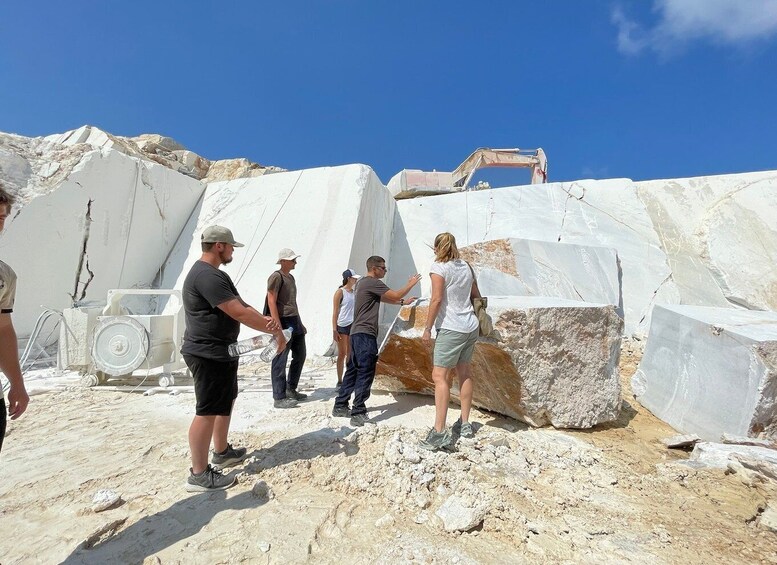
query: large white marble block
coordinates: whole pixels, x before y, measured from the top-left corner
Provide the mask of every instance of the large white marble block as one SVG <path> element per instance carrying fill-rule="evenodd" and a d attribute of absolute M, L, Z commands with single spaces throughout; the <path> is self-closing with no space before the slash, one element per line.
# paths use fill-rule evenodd
<path fill-rule="evenodd" d="M 232 263 L 222 267 L 231 277 L 243 299 L 261 311 L 265 300 L 268 276 L 280 267 L 276 264 L 280 248 L 289 248 L 302 255 L 292 273 L 297 283 L 297 300 L 302 320 L 308 331 L 307 346 L 309 354 L 323 354 L 332 342 L 331 319 L 334 293 L 342 283 L 342 272 L 350 267 L 363 274 L 367 257 L 379 254 L 388 260 L 396 203 L 370 168 L 363 165 L 350 165 L 279 173 L 258 177 L 209 184 L 201 203 L 192 214 L 165 266 L 161 286 L 165 288 L 180 288 L 190 267 L 201 255 L 200 234 L 205 227 L 216 224 L 230 228 L 236 240 L 246 245 L 235 250 Z M 257 334 L 254 330 L 242 327 L 241 339 Z"/>
<path fill-rule="evenodd" d="M 587 428 L 617 419 L 621 403 L 618 365 L 623 322 L 613 305 L 593 304 L 556 298 L 510 296 L 506 297 L 489 297 L 488 310 L 499 336 L 498 340 L 481 338 L 476 345 L 472 368 L 475 385 L 473 403 L 477 406 L 524 421 L 535 426 L 551 425 L 561 428 Z M 434 394 L 431 353 L 421 342 L 428 306 L 426 301 L 419 306 L 404 306 L 382 345 L 375 382 L 376 389 Z M 458 390 L 453 389 L 452 394 L 456 401 Z"/>
<path fill-rule="evenodd" d="M 497 295 L 547 296 L 587 302 L 610 304 L 621 308 L 620 273 L 617 252 L 609 248 L 513 238 L 483 242 L 460 248 L 461 257 L 472 265 L 477 276 L 478 286 L 484 296 Z"/>
<path fill-rule="evenodd" d="M 660 418 L 684 433 L 694 433 L 706 440 L 716 441 L 725 433 L 743 436 L 755 436 L 763 432 L 773 437 L 777 432 L 777 312 L 740 310 L 736 309 L 673 305 L 655 307 L 644 355 L 636 373 L 632 379 L 633 391 L 639 402 Z"/>

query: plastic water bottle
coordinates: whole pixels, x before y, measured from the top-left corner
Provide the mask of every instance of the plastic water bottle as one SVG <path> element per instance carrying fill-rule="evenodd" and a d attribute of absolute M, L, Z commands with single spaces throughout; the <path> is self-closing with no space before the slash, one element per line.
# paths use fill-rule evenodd
<path fill-rule="evenodd" d="M 270 340 L 269 344 L 261 352 L 259 356 L 262 361 L 267 363 L 271 362 L 276 355 L 278 350 L 278 345 L 274 335 Z M 292 332 L 293 331 L 289 328 L 283 330 L 283 334 L 286 340 L 287 346 L 291 338 Z"/>
<path fill-rule="evenodd" d="M 231 357 L 236 357 L 267 346 L 273 338 L 270 334 L 261 334 L 256 336 L 233 343 L 228 346 L 228 352 Z"/>

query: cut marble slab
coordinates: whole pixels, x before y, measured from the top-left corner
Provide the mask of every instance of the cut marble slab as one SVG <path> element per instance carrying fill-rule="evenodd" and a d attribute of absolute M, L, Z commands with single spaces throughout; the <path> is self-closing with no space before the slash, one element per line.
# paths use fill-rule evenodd
<path fill-rule="evenodd" d="M 547 297 L 493 297 L 489 298 L 488 310 L 500 340 L 480 338 L 476 346 L 472 364 L 474 383 L 474 405 L 521 420 L 535 426 L 552 425 L 559 428 L 587 428 L 617 419 L 621 403 L 618 370 L 622 323 L 613 305 L 600 305 Z M 424 300 L 420 305 L 403 307 L 382 345 L 374 387 L 383 390 L 434 394 L 431 353 L 421 342 L 428 306 Z M 452 397 L 458 402 L 458 388 L 453 388 Z"/>
<path fill-rule="evenodd" d="M 601 304 L 611 304 L 619 308 L 622 316 L 622 300 L 620 286 L 620 270 L 617 252 L 610 248 L 515 238 L 507 238 L 473 244 L 460 249 L 461 257 L 472 265 L 477 275 L 478 284 L 481 294 L 485 296 L 519 295 L 556 297 Z"/>
<path fill-rule="evenodd" d="M 777 313 L 773 312 L 672 305 L 655 307 L 644 354 L 632 381 L 633 391 L 639 402 L 657 416 L 683 433 L 694 433 L 709 441 L 717 441 L 723 433 L 755 437 L 762 433 L 773 438 L 777 431 Z"/>

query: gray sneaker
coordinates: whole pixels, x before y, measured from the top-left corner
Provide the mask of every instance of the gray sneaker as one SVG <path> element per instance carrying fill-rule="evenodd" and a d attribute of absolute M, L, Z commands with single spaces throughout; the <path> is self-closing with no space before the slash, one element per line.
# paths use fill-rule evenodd
<path fill-rule="evenodd" d="M 425 439 L 419 442 L 419 446 L 430 451 L 436 451 L 444 449 L 450 449 L 452 446 L 452 435 L 450 430 L 446 428 L 441 432 L 437 432 L 433 427 L 427 435 Z"/>
<path fill-rule="evenodd" d="M 350 421 L 350 426 L 361 427 L 366 423 L 370 421 L 369 420 L 366 413 L 356 414 L 351 416 Z"/>
<path fill-rule="evenodd" d="M 335 406 L 332 411 L 332 417 L 350 417 L 351 413 L 350 408 L 346 407 L 339 407 Z"/>
<path fill-rule="evenodd" d="M 228 444 L 227 449 L 221 453 L 214 453 L 211 462 L 213 467 L 217 469 L 222 469 L 226 467 L 234 465 L 241 462 L 246 458 L 247 454 L 246 448 L 239 448 L 235 449 L 231 444 Z"/>
<path fill-rule="evenodd" d="M 215 469 L 209 465 L 202 473 L 194 474 L 190 467 L 190 473 L 185 487 L 187 492 L 206 492 L 226 489 L 233 485 L 236 481 L 236 477 L 231 475 L 223 475 L 220 471 Z"/>
<path fill-rule="evenodd" d="M 308 395 L 303 393 L 298 392 L 298 391 L 287 388 L 286 390 L 286 394 L 288 398 L 291 398 L 297 401 L 302 401 L 308 397 Z"/>
<path fill-rule="evenodd" d="M 298 403 L 295 399 L 287 397 L 287 398 L 280 399 L 274 400 L 274 408 L 284 409 L 296 407 Z"/>
<path fill-rule="evenodd" d="M 469 439 L 474 437 L 474 429 L 471 423 L 469 422 L 462 423 L 461 418 L 460 418 L 453 424 L 452 429 L 454 434 L 457 434 L 461 437 Z"/>

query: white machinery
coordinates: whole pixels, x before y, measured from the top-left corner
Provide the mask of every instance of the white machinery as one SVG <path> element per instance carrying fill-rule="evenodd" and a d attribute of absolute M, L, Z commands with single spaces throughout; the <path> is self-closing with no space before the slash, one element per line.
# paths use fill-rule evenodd
<path fill-rule="evenodd" d="M 519 167 L 532 169 L 531 184 L 547 183 L 547 157 L 541 148 L 528 150 L 478 148 L 452 172 L 425 171 L 406 169 L 392 177 L 387 186 L 392 195 L 398 199 L 470 190 L 469 183 L 476 171 L 482 168 L 495 167 Z"/>
<path fill-rule="evenodd" d="M 60 332 L 59 355 L 61 367 L 80 370 L 86 374 L 81 381 L 86 387 L 105 383 L 110 378 L 130 375 L 137 370 L 163 369 L 157 382 L 164 387 L 174 384 L 172 371 L 184 367 L 180 352 L 184 328 L 181 292 L 177 290 L 139 289 L 117 289 L 108 291 L 107 304 L 101 311 L 94 307 L 71 308 L 63 311 L 63 322 Z M 164 314 L 130 314 L 121 303 L 122 299 L 130 296 L 138 297 L 169 296 Z"/>

